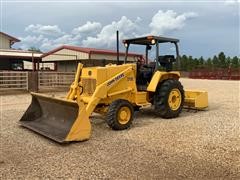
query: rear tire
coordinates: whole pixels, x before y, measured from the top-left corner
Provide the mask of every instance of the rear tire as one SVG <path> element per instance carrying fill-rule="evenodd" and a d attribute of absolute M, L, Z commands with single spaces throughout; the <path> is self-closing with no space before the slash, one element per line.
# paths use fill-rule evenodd
<path fill-rule="evenodd" d="M 131 103 L 126 100 L 119 99 L 111 103 L 108 110 L 106 117 L 106 121 L 109 126 L 110 127 L 114 130 L 123 130 L 129 128 L 132 122 L 133 118 L 134 109 Z"/>
<path fill-rule="evenodd" d="M 154 98 L 155 111 L 157 115 L 163 118 L 174 118 L 178 116 L 181 112 L 183 107 L 184 101 L 184 92 L 183 87 L 179 81 L 174 79 L 169 79 L 159 84 L 155 93 Z"/>

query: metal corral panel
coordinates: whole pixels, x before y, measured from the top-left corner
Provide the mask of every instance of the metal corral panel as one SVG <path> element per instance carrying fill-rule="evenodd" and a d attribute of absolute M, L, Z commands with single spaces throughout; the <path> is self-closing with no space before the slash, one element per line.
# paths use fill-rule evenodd
<path fill-rule="evenodd" d="M 2 91 L 15 90 L 27 90 L 28 88 L 28 72 L 16 71 L 0 71 L 0 92 Z"/>
<path fill-rule="evenodd" d="M 43 63 L 45 61 L 58 61 L 75 60 L 87 59 L 89 58 L 89 54 L 88 53 L 82 52 L 66 49 L 62 49 L 60 50 L 42 58 Z"/>
<path fill-rule="evenodd" d="M 93 59 L 97 60 L 97 59 L 101 60 L 105 59 L 106 60 L 115 60 L 117 59 L 117 55 L 113 55 L 101 54 L 91 54 L 91 59 Z M 128 56 L 128 61 L 136 61 L 136 57 L 132 56 Z M 125 55 L 120 55 L 119 58 L 120 61 L 124 61 Z"/>
<path fill-rule="evenodd" d="M 38 74 L 38 85 L 39 89 L 43 89 L 60 88 L 66 88 L 68 89 L 70 85 L 71 85 L 74 80 L 75 73 L 73 72 L 49 72 L 39 71 Z"/>

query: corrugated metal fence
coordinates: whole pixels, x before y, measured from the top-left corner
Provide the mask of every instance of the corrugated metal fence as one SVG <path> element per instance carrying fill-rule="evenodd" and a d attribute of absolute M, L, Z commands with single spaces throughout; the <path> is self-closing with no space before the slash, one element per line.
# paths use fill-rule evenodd
<path fill-rule="evenodd" d="M 8 71 L 0 71 L 0 91 L 17 90 L 28 90 L 28 72 Z"/>
<path fill-rule="evenodd" d="M 220 68 L 216 69 L 211 69 L 213 70 L 205 69 L 196 69 L 190 72 L 189 74 L 189 78 L 198 79 L 215 79 L 232 80 L 240 80 L 240 69 L 235 69 Z"/>

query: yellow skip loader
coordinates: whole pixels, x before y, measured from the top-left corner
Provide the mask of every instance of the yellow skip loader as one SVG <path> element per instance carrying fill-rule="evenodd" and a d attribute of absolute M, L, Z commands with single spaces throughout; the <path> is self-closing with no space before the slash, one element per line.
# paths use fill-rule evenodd
<path fill-rule="evenodd" d="M 196 109 L 205 109 L 208 105 L 208 94 L 204 91 L 198 91 L 184 90 L 179 80 L 181 74 L 177 71 L 172 71 L 172 66 L 175 61 L 179 64 L 178 39 L 156 36 L 148 36 L 123 40 L 126 50 L 124 63 L 120 64 L 118 60 L 116 64 L 110 64 L 103 67 L 85 67 L 81 64 L 78 65 L 75 78 L 65 99 L 52 98 L 38 93 L 32 93 L 32 102 L 29 107 L 20 120 L 21 125 L 45 136 L 61 143 L 72 141 L 83 141 L 89 139 L 91 134 L 91 124 L 89 118 L 92 112 L 103 114 L 106 118 L 107 124 L 114 130 L 123 130 L 129 128 L 133 120 L 134 111 L 140 108 L 148 105 L 152 105 L 157 115 L 162 118 L 176 118 L 181 112 L 184 106 Z M 127 63 L 128 53 L 129 48 L 132 44 L 146 46 L 146 52 L 155 46 L 156 51 L 155 63 L 147 63 L 147 56 L 144 64 L 139 62 L 131 63 Z M 170 43 L 174 45 L 176 50 L 176 57 L 172 55 L 159 56 L 159 46 L 163 43 Z M 159 70 L 161 66 L 165 70 Z"/>

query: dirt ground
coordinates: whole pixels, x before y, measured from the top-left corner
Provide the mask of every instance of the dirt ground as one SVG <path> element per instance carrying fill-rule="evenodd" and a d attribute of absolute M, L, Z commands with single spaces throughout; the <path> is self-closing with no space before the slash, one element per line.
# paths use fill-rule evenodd
<path fill-rule="evenodd" d="M 18 121 L 30 103 L 31 98 L 29 94 L 5 95 L 0 97 L 1 103 L 1 132 L 0 179 L 100 179 L 98 178 L 115 179 L 240 179 L 240 111 L 239 107 L 240 101 L 240 81 L 208 80 L 199 80 L 183 79 L 182 82 L 186 89 L 200 89 L 209 91 L 209 110 L 196 112 L 184 110 L 179 118 L 168 120 L 162 119 L 155 116 L 150 108 L 142 110 L 135 114 L 135 118 L 132 126 L 129 130 L 121 131 L 111 131 L 101 116 L 94 115 L 92 119 L 93 130 L 91 139 L 89 141 L 60 145 L 33 132 L 19 126 Z"/>

